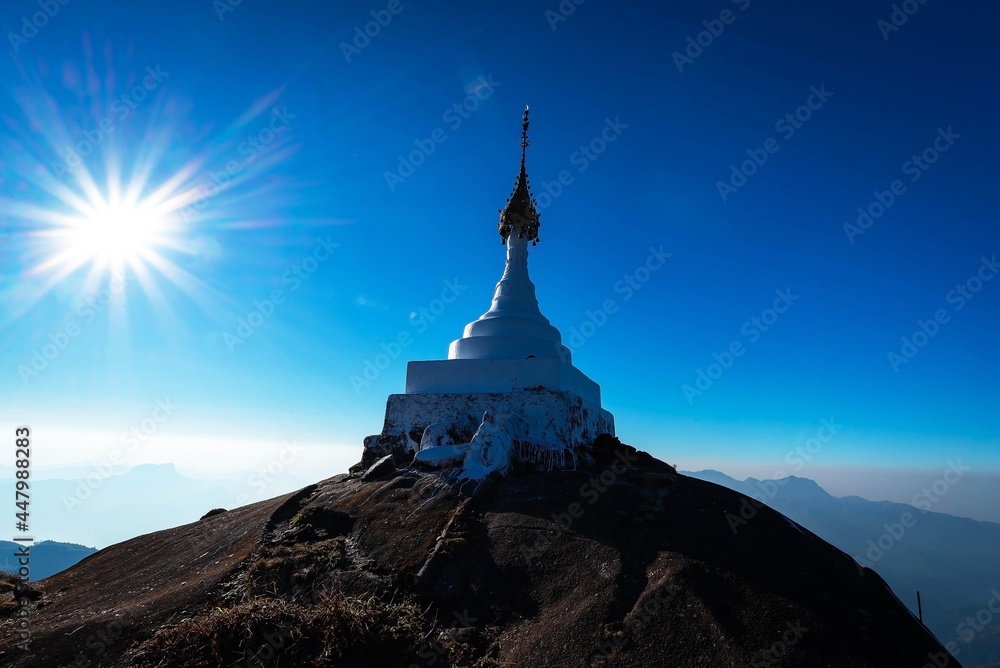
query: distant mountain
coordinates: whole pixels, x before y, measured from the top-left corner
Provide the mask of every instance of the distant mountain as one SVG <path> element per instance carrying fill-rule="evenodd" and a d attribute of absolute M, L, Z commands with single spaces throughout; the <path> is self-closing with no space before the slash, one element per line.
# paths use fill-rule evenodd
<path fill-rule="evenodd" d="M 172 464 L 142 464 L 118 473 L 100 472 L 92 468 L 71 478 L 46 477 L 33 481 L 31 488 L 31 530 L 36 539 L 55 539 L 68 542 L 104 546 L 142 534 L 196 520 L 213 507 L 231 508 L 297 488 L 278 484 L 298 482 L 280 478 L 247 477 L 240 481 L 211 483 L 181 475 Z M 0 478 L 0 498 L 14 498 L 15 477 Z"/>
<path fill-rule="evenodd" d="M 30 581 L 35 581 L 43 579 L 68 568 L 88 556 L 95 553 L 97 549 L 77 544 L 48 541 L 41 541 L 31 546 L 29 552 Z M 0 570 L 15 573 L 20 569 L 17 554 L 21 545 L 10 541 L 0 541 Z"/>
<path fill-rule="evenodd" d="M 793 476 L 778 480 L 736 480 L 717 471 L 707 470 L 685 474 L 735 490 L 751 499 L 761 500 L 879 573 L 911 611 L 917 613 L 916 591 L 921 593 L 924 621 L 942 643 L 954 643 L 954 654 L 967 668 L 1000 666 L 1000 524 L 975 520 L 922 510 L 906 504 L 883 501 L 873 502 L 855 496 L 833 497 L 812 480 Z M 746 519 L 738 515 L 730 520 L 737 533 L 754 518 Z M 755 504 L 752 500 L 748 506 L 752 512 Z"/>

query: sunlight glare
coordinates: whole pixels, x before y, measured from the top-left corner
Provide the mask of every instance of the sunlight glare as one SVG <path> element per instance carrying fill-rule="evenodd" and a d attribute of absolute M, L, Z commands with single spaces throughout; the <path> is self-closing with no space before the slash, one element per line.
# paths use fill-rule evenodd
<path fill-rule="evenodd" d="M 126 263 L 133 264 L 141 257 L 146 256 L 157 242 L 159 233 L 163 227 L 163 221 L 150 207 L 140 204 L 113 203 L 99 202 L 90 211 L 82 212 L 77 225 L 73 226 L 65 241 L 67 248 L 83 261 L 92 260 L 118 269 Z"/>

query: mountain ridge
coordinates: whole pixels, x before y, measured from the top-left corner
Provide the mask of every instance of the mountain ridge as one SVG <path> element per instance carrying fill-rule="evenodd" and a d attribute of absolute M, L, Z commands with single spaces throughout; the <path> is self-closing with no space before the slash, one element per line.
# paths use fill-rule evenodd
<path fill-rule="evenodd" d="M 871 569 L 858 569 L 850 557 L 766 506 L 735 536 L 724 517 L 739 508 L 743 498 L 736 492 L 676 473 L 671 467 L 612 439 L 599 439 L 593 449 L 595 463 L 572 471 L 542 471 L 526 468 L 476 484 L 410 468 L 335 476 L 288 495 L 204 517 L 200 521 L 115 544 L 37 585 L 39 598 L 32 611 L 35 636 L 30 656 L 0 644 L 6 666 L 52 666 L 82 658 L 110 667 L 217 665 L 198 648 L 213 646 L 227 665 L 267 654 L 293 665 L 375 666 L 432 665 L 459 666 L 533 665 L 562 666 L 748 665 L 917 666 L 936 656 L 947 666 L 960 666 Z M 116 586 L 93 589 L 94 582 L 114 581 Z M 13 621 L 3 618 L 4 638 Z"/>
<path fill-rule="evenodd" d="M 912 613 L 918 614 L 916 592 L 921 591 L 924 621 L 956 656 L 960 656 L 969 668 L 1000 665 L 1000 625 L 968 623 L 994 602 L 1000 559 L 1000 524 L 918 508 L 909 504 L 892 501 L 872 501 L 856 496 L 834 497 L 816 483 L 814 487 L 802 484 L 785 485 L 775 481 L 766 500 L 770 506 L 811 529 L 824 539 L 853 557 L 862 566 L 871 567 L 882 575 Z M 762 481 L 751 478 L 741 481 L 714 470 L 688 473 L 752 497 L 760 494 Z"/>

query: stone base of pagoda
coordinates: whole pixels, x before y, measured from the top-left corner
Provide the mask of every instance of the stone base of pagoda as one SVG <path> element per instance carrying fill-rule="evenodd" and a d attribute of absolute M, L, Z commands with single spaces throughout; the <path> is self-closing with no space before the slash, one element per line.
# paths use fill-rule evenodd
<path fill-rule="evenodd" d="M 615 434 L 613 414 L 571 392 L 536 387 L 510 391 L 428 393 L 393 394 L 388 397 L 383 433 L 365 438 L 364 465 L 369 466 L 382 457 L 391 454 L 398 460 L 407 461 L 419 453 L 451 452 L 464 453 L 463 447 L 476 442 L 475 436 L 487 427 L 494 441 L 510 460 L 524 459 L 552 468 L 572 467 L 578 454 L 584 455 L 599 434 Z"/>

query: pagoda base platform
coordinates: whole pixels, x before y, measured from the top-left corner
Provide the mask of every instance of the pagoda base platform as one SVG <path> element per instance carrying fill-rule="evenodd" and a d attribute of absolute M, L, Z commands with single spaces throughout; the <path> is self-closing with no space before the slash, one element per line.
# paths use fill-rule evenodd
<path fill-rule="evenodd" d="M 388 397 L 383 433 L 365 438 L 363 464 L 369 466 L 382 457 L 391 454 L 401 463 L 408 461 L 419 451 L 445 446 L 468 444 L 484 424 L 497 425 L 491 429 L 510 452 L 512 458 L 529 455 L 534 460 L 552 462 L 564 457 L 572 459 L 577 451 L 587 451 L 600 433 L 615 435 L 614 417 L 611 413 L 585 400 L 573 391 L 533 388 L 501 392 L 433 393 L 427 392 L 395 394 Z M 449 364 L 467 360 L 451 360 Z M 483 420 L 488 412 L 491 420 Z"/>

